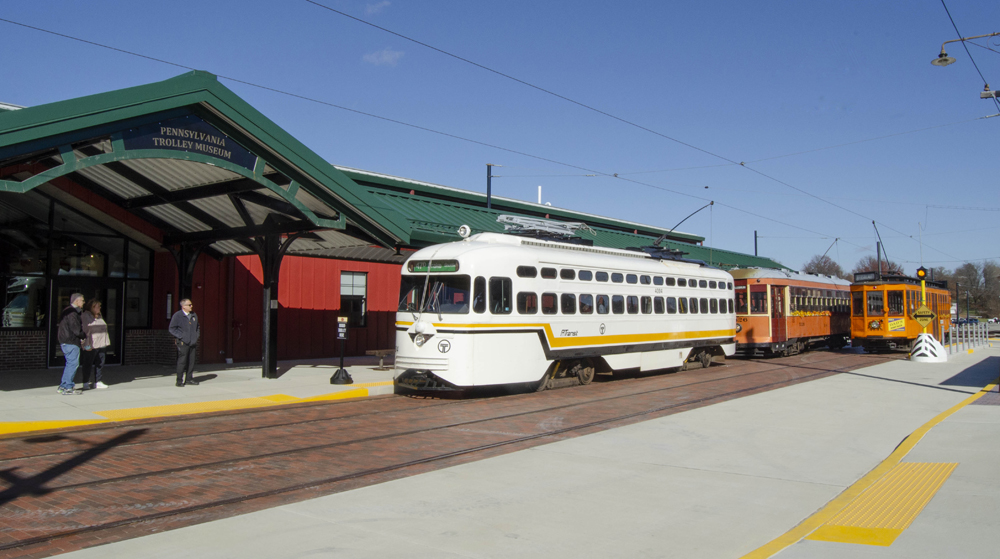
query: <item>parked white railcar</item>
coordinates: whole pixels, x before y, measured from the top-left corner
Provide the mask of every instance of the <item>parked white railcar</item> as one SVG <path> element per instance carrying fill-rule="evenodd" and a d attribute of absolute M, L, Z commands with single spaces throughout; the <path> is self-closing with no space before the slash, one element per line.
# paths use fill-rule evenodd
<path fill-rule="evenodd" d="M 395 387 L 397 393 L 463 392 L 478 387 L 531 383 L 539 390 L 566 382 L 590 383 L 596 372 L 682 368 L 687 362 L 700 361 L 706 368 L 713 358 L 734 355 L 736 320 L 732 277 L 724 271 L 691 261 L 655 258 L 642 251 L 602 248 L 495 233 L 481 233 L 456 242 L 432 246 L 415 252 L 403 267 L 400 304 L 396 321 Z"/>

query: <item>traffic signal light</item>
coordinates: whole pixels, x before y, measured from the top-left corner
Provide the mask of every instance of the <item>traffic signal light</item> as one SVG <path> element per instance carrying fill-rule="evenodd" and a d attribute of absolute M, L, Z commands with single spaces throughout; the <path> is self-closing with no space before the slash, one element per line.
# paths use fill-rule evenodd
<path fill-rule="evenodd" d="M 918 279 L 925 280 L 927 275 L 927 269 L 923 267 L 919 267 L 917 271 L 917 277 Z"/>

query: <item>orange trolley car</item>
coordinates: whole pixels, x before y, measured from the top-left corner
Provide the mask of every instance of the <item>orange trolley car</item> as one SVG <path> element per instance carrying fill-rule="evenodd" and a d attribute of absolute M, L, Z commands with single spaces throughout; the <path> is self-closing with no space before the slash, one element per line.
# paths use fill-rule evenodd
<path fill-rule="evenodd" d="M 851 328 L 852 346 L 862 347 L 870 353 L 897 350 L 910 350 L 918 335 L 925 330 L 911 317 L 921 306 L 921 288 L 919 279 L 905 276 L 882 274 L 878 272 L 855 273 L 855 281 L 851 286 Z M 943 343 L 946 334 L 950 335 L 951 300 L 946 281 L 928 281 L 926 283 L 926 306 L 937 315 L 936 319 L 927 325 L 926 331 Z"/>
<path fill-rule="evenodd" d="M 817 345 L 839 348 L 845 346 L 850 335 L 849 298 L 851 285 L 848 281 L 833 277 L 770 269 L 747 268 L 730 270 L 734 278 L 737 320 L 737 355 L 753 356 L 792 355 Z"/>

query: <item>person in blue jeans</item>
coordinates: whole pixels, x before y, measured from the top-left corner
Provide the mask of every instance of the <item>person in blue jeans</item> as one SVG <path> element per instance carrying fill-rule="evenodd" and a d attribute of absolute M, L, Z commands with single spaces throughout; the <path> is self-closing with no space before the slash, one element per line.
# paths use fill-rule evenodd
<path fill-rule="evenodd" d="M 84 295 L 80 293 L 75 293 L 70 296 L 70 305 L 62 311 L 58 325 L 58 332 L 57 337 L 66 361 L 60 384 L 57 390 L 58 394 L 69 395 L 77 395 L 82 394 L 82 390 L 75 390 L 74 379 L 80 363 L 81 345 L 86 336 L 83 330 L 81 317 L 84 300 Z"/>

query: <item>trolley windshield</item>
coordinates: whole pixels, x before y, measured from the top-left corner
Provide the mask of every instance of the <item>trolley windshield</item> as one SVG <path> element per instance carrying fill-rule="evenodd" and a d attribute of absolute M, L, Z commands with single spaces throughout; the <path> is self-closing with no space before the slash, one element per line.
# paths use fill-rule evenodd
<path fill-rule="evenodd" d="M 470 304 L 470 277 L 465 275 L 403 275 L 401 279 L 399 312 L 428 312 L 440 314 L 468 314 Z"/>

